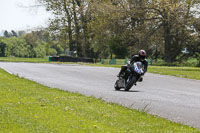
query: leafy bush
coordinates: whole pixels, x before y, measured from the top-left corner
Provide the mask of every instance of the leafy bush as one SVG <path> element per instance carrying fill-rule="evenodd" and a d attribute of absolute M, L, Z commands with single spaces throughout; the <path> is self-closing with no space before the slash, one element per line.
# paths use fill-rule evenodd
<path fill-rule="evenodd" d="M 193 67 L 200 66 L 199 63 L 200 65 L 199 59 L 197 58 L 191 57 L 189 58 L 184 60 L 180 62 L 176 61 L 178 62 L 168 63 L 162 60 L 161 59 L 156 62 L 153 62 L 152 65 L 155 66 L 180 66 L 185 67 L 183 66 Z"/>
<path fill-rule="evenodd" d="M 12 55 L 16 57 L 29 57 L 30 55 L 30 48 L 25 41 L 26 40 L 21 39 L 17 39 L 15 45 L 14 47 L 13 45 Z"/>
<path fill-rule="evenodd" d="M 33 49 L 34 53 L 36 58 L 44 58 L 46 55 L 46 50 L 44 46 L 40 45 L 39 45 Z"/>
<path fill-rule="evenodd" d="M 55 49 L 51 48 L 49 49 L 48 50 L 48 55 L 52 56 L 56 56 L 57 55 L 57 51 Z"/>
<path fill-rule="evenodd" d="M 116 58 L 121 59 L 125 58 L 127 55 L 128 51 L 127 46 L 124 45 L 122 41 L 123 40 L 118 39 L 120 38 L 114 37 L 116 38 L 113 38 L 110 40 L 108 42 L 109 47 L 112 53 L 114 53 L 116 56 Z"/>

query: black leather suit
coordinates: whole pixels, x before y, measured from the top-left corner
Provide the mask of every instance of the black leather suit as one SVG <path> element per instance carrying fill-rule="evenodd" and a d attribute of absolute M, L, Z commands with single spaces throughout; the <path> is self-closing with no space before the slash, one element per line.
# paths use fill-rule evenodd
<path fill-rule="evenodd" d="M 147 71 L 148 65 L 148 63 L 146 59 L 142 60 L 141 61 L 141 57 L 140 59 L 138 55 L 134 55 L 131 59 L 130 62 L 131 64 L 135 62 L 139 62 L 138 61 L 142 63 L 144 66 L 144 73 L 148 72 Z M 123 65 L 125 66 L 122 66 L 120 72 L 119 73 L 119 77 L 122 73 L 123 75 L 123 71 L 124 73 L 127 69 L 127 65 Z"/>

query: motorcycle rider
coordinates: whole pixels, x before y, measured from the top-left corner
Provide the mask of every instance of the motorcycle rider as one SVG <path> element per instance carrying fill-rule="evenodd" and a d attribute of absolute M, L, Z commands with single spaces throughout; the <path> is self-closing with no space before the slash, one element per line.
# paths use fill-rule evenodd
<path fill-rule="evenodd" d="M 142 63 L 144 67 L 144 73 L 148 72 L 147 71 L 148 63 L 146 59 L 146 55 L 147 55 L 145 50 L 139 50 L 138 55 L 135 55 L 131 58 L 130 63 L 131 64 L 135 62 L 139 62 L 138 61 Z M 124 72 L 127 70 L 128 66 L 129 65 L 125 65 L 123 66 L 122 66 L 120 71 L 118 75 L 116 76 L 120 77 L 123 76 Z M 142 77 L 137 81 L 142 82 L 143 78 Z"/>

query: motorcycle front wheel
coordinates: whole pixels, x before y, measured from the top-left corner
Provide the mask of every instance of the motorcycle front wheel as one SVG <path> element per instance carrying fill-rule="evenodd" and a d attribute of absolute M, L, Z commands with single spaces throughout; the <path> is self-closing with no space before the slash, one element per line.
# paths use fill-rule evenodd
<path fill-rule="evenodd" d="M 125 91 L 129 91 L 133 85 L 136 81 L 136 77 L 132 76 L 133 77 L 128 78 L 127 85 L 126 83 Z"/>
<path fill-rule="evenodd" d="M 114 85 L 115 90 L 120 90 L 120 87 L 118 85 L 119 80 L 117 80 Z"/>

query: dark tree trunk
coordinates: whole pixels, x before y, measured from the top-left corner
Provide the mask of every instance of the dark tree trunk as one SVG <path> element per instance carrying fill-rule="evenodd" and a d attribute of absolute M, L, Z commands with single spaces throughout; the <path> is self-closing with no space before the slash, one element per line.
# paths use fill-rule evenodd
<path fill-rule="evenodd" d="M 2 43 L 0 43 L 0 57 L 5 57 L 5 52 L 6 44 Z"/>
<path fill-rule="evenodd" d="M 80 38 L 81 40 L 80 31 L 80 25 L 79 25 L 77 16 L 76 5 L 75 1 L 73 0 L 73 11 L 74 17 L 75 31 L 75 35 L 76 41 L 75 39 L 76 48 L 78 56 L 78 57 L 82 57 L 83 56 L 82 53 L 82 48 Z M 79 3 L 76 4 L 79 5 Z"/>
<path fill-rule="evenodd" d="M 172 58 L 173 52 L 171 48 L 172 48 L 172 38 L 170 34 L 170 28 L 167 26 L 165 26 L 164 29 L 164 39 L 165 51 L 165 55 L 164 60 L 169 63 L 171 63 L 173 61 Z"/>
<path fill-rule="evenodd" d="M 172 32 L 172 29 L 169 27 L 167 26 L 163 29 L 166 29 L 163 31 L 165 31 L 164 35 L 165 47 L 165 58 L 164 58 L 166 62 L 171 63 L 175 61 L 176 61 L 176 57 L 181 53 L 182 46 L 184 42 L 181 40 L 184 40 L 184 38 L 182 38 L 182 36 L 179 37 L 180 32 L 179 34 L 178 29 L 176 29 L 176 32 L 174 28 L 173 30 L 174 30 L 172 35 L 171 31 Z"/>
<path fill-rule="evenodd" d="M 69 38 L 69 49 L 70 51 L 74 51 L 73 41 L 72 34 L 72 22 L 70 14 L 67 8 L 67 5 L 66 0 L 64 0 L 64 9 L 66 13 L 67 17 L 68 27 L 67 25 L 67 30 Z"/>
<path fill-rule="evenodd" d="M 89 38 L 88 32 L 87 21 L 86 14 L 85 16 L 83 6 L 84 5 L 80 4 L 81 16 L 81 20 L 83 32 L 83 56 L 88 57 L 90 57 L 91 53 L 90 49 Z"/>

